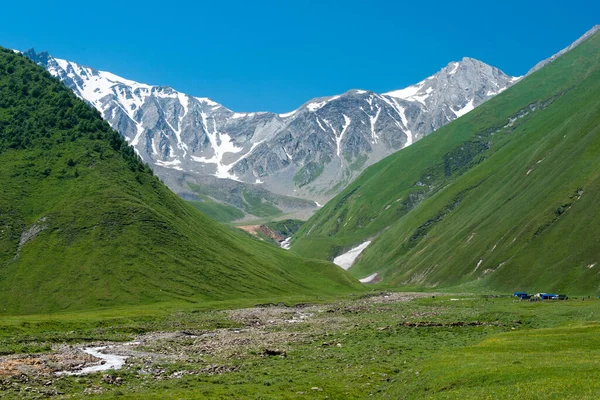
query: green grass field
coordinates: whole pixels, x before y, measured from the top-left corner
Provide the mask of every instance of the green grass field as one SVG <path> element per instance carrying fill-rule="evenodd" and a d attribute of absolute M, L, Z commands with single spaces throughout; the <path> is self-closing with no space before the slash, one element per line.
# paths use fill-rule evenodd
<path fill-rule="evenodd" d="M 508 297 L 490 298 L 480 295 L 422 295 L 407 302 L 413 295 L 389 293 L 385 296 L 364 297 L 291 307 L 273 307 L 214 311 L 170 308 L 157 312 L 139 309 L 121 310 L 121 315 L 90 313 L 3 318 L 0 322 L 0 345 L 6 355 L 17 340 L 24 351 L 58 352 L 58 343 L 111 343 L 105 340 L 143 340 L 123 371 L 108 372 L 108 376 L 121 378 L 121 384 L 110 383 L 101 373 L 77 377 L 67 376 L 33 375 L 26 381 L 18 376 L 2 376 L 2 361 L 18 355 L 0 357 L 0 385 L 6 398 L 33 398 L 49 390 L 55 390 L 69 398 L 84 398 L 93 390 L 99 398 L 147 398 L 151 399 L 210 398 L 361 398 L 450 399 L 511 398 L 594 399 L 600 394 L 596 374 L 600 369 L 600 320 L 600 299 L 535 302 L 520 302 Z M 286 356 L 264 356 L 265 349 L 285 351 Z M 299 314 L 307 316 L 300 323 L 286 323 L 287 319 Z M 191 332 L 197 336 L 182 335 L 165 336 L 169 332 Z M 162 335 L 151 339 L 147 335 L 157 331 Z M 152 358 L 151 353 L 171 358 Z"/>

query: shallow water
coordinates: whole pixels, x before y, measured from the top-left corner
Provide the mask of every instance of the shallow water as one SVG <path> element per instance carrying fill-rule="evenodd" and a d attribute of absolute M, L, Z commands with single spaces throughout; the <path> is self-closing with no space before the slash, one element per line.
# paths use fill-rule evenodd
<path fill-rule="evenodd" d="M 112 354 L 101 353 L 100 350 L 108 349 L 106 345 L 101 347 L 87 348 L 82 348 L 81 351 L 100 359 L 100 364 L 87 367 L 84 368 L 79 371 L 61 371 L 56 374 L 58 375 L 84 375 L 103 371 L 120 369 L 125 363 L 127 356 L 123 356 Z"/>

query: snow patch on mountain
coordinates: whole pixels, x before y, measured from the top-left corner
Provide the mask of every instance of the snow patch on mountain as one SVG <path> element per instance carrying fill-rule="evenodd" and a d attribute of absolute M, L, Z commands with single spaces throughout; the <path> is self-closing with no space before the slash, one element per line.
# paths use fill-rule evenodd
<path fill-rule="evenodd" d="M 341 143 L 346 132 L 349 126 L 350 126 L 351 120 L 347 115 L 343 114 L 342 115 L 344 119 L 344 124 L 341 131 L 340 132 L 339 136 L 336 136 L 336 138 L 337 156 L 341 158 L 340 154 L 341 150 Z M 334 132 L 335 134 L 335 129 Z"/>
<path fill-rule="evenodd" d="M 353 248 L 347 252 L 342 254 L 335 258 L 334 257 L 333 263 L 341 267 L 346 270 L 350 268 L 353 264 L 356 259 L 367 247 L 372 241 L 367 241 Z"/>
<path fill-rule="evenodd" d="M 168 161 L 158 160 L 157 159 L 156 164 L 160 166 L 177 170 L 182 171 L 184 170 L 180 167 L 181 162 L 180 160 L 176 160 Z"/>
<path fill-rule="evenodd" d="M 447 73 L 450 75 L 451 75 L 455 74 L 458 69 L 458 68 L 460 64 L 456 62 L 450 64 L 451 66 L 451 70 Z"/>
<path fill-rule="evenodd" d="M 362 283 L 371 283 L 376 280 L 377 276 L 378 278 L 378 273 L 374 273 L 374 274 L 368 276 L 364 278 L 358 280 Z"/>
<path fill-rule="evenodd" d="M 385 95 L 402 99 L 407 100 L 411 99 L 414 95 L 416 95 L 423 86 L 425 84 L 422 82 L 420 83 L 406 88 L 385 93 L 383 94 Z"/>
<path fill-rule="evenodd" d="M 473 110 L 475 107 L 473 103 L 473 100 L 470 100 L 464 107 L 456 111 L 453 110 L 456 116 L 459 117 L 463 116 L 464 115 Z"/>
<path fill-rule="evenodd" d="M 278 115 L 282 118 L 287 118 L 294 115 L 299 110 L 294 110 L 292 111 L 287 113 L 281 114 Z"/>

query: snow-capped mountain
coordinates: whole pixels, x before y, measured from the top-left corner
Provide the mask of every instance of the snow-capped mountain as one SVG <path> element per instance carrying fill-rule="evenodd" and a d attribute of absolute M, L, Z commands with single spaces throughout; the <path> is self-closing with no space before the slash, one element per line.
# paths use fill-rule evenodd
<path fill-rule="evenodd" d="M 411 87 L 382 94 L 364 90 L 352 90 L 336 96 L 313 99 L 292 112 L 281 114 L 266 112 L 244 113 L 234 112 L 207 98 L 193 97 L 168 87 L 143 84 L 72 62 L 55 58 L 44 52 L 40 53 L 30 50 L 23 53 L 58 77 L 80 97 L 86 100 L 99 110 L 104 118 L 132 144 L 143 160 L 153 166 L 157 174 L 178 193 L 186 192 L 186 177 L 219 177 L 262 186 L 272 192 L 324 202 L 332 197 L 369 165 L 410 144 L 460 116 L 507 88 L 518 79 L 507 75 L 495 68 L 470 58 L 449 64 L 436 74 Z"/>

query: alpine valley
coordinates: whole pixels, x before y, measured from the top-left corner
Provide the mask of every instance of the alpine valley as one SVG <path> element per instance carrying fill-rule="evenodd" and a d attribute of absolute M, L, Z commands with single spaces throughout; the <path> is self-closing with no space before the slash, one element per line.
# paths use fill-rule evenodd
<path fill-rule="evenodd" d="M 111 127 L 121 133 L 141 157 L 171 189 L 187 200 L 225 203 L 238 209 L 229 219 L 235 219 L 247 214 L 259 217 L 269 217 L 300 210 L 313 210 L 340 192 L 368 166 L 413 143 L 503 91 L 519 79 L 472 58 L 450 63 L 434 75 L 408 88 L 380 94 L 365 90 L 352 90 L 339 95 L 312 99 L 297 109 L 285 114 L 266 112 L 235 112 L 205 97 L 195 97 L 177 91 L 170 87 L 147 85 L 52 56 L 46 52 L 36 53 L 33 49 L 23 53 L 58 78 L 78 96 L 94 106 Z"/>
<path fill-rule="evenodd" d="M 532 290 L 575 291 L 597 291 L 600 284 L 598 269 L 600 214 L 598 199 L 600 192 L 598 147 L 600 142 L 600 29 L 597 25 L 584 37 L 504 92 L 467 115 L 447 125 L 407 149 L 401 151 L 370 167 L 355 181 L 304 224 L 291 241 L 291 250 L 331 260 L 354 248 L 355 263 L 347 266 L 358 277 L 376 276 L 381 280 L 404 286 L 437 287 L 462 285 L 469 290 L 477 286 L 506 291 L 521 285 Z"/>
<path fill-rule="evenodd" d="M 512 77 L 469 57 L 453 63 L 414 86 L 382 94 L 361 90 L 311 100 L 287 114 L 234 112 L 208 98 L 188 96 L 171 88 L 143 84 L 31 50 L 24 53 L 0 47 L 0 399 L 415 399 L 600 399 L 600 131 L 600 25 L 565 49 L 535 66 L 525 77 Z M 83 21 L 112 45 L 121 27 L 140 28 L 105 3 L 80 3 L 91 11 Z M 40 22 L 33 9 L 2 21 L 29 40 L 61 27 L 54 17 L 69 10 L 61 2 Z M 536 6 L 533 20 L 523 6 L 497 19 L 491 38 L 513 31 L 512 13 L 546 37 L 549 18 Z M 426 29 L 456 42 L 455 18 L 429 13 Z M 145 29 L 143 40 L 157 48 L 158 34 L 171 42 L 181 39 L 186 25 L 177 20 L 177 29 Z M 245 31 L 226 14 L 222 17 L 203 13 L 241 38 Z M 262 2 L 252 2 L 242 17 L 256 26 L 272 16 L 260 20 Z M 86 34 L 64 23 L 69 47 Z M 301 3 L 301 7 L 325 23 L 327 19 Z M 422 30 L 408 37 L 421 47 Z M 190 46 L 200 49 L 197 37 L 188 35 Z M 220 48 L 226 40 L 214 34 L 210 37 Z M 378 26 L 386 17 L 374 6 Z M 312 214 L 306 221 L 289 214 Z M 371 33 L 375 27 L 359 15 Z M 208 11 L 208 1 L 194 9 Z M 532 48 L 527 36 L 522 51 Z"/>

